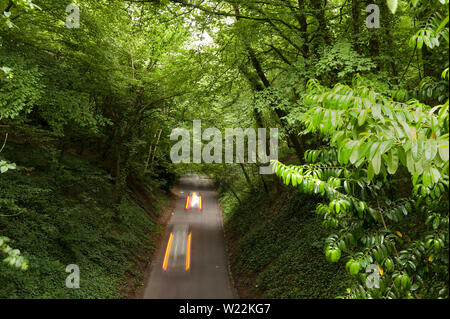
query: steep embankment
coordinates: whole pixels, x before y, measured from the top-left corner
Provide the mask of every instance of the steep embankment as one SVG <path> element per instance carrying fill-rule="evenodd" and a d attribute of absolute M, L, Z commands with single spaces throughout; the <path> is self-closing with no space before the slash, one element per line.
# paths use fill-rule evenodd
<path fill-rule="evenodd" d="M 155 187 L 150 191 L 157 196 L 151 197 L 149 190 L 133 183 L 133 191 L 128 188 L 121 205 L 113 205 L 113 185 L 110 175 L 104 170 L 92 164 L 85 158 L 73 155 L 66 155 L 59 162 L 59 151 L 50 146 L 8 142 L 1 155 L 18 165 L 19 169 L 9 171 L 0 175 L 0 235 L 10 237 L 12 247 L 19 249 L 29 261 L 29 270 L 23 271 L 13 269 L 0 262 L 0 298 L 113 298 L 130 296 L 142 281 L 149 255 L 155 250 L 157 238 L 163 227 L 157 222 L 161 209 L 167 203 L 167 194 Z M 77 264 L 80 269 L 80 289 L 67 289 L 65 283 L 68 274 L 64 271 L 69 264 Z"/>
<path fill-rule="evenodd" d="M 270 197 L 263 191 L 254 191 L 242 198 L 242 204 L 233 201 L 230 194 L 223 194 L 221 199 L 225 222 L 225 229 L 230 257 L 231 270 L 235 285 L 241 298 L 334 298 L 345 293 L 348 277 L 342 264 L 333 264 L 326 261 L 323 251 L 325 232 L 321 224 L 321 219 L 313 212 L 318 199 L 298 193 L 294 190 L 284 189 L 277 193 L 272 193 Z"/>

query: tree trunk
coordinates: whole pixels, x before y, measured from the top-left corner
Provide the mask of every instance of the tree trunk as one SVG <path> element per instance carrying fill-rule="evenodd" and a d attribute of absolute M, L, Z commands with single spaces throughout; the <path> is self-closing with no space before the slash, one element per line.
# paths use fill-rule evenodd
<path fill-rule="evenodd" d="M 298 0 L 299 13 L 295 14 L 295 17 L 299 23 L 301 31 L 301 37 L 303 40 L 302 49 L 302 53 L 304 58 L 308 58 L 309 54 L 309 50 L 308 35 L 307 31 L 308 27 L 307 20 L 305 14 L 304 15 L 305 7 L 304 0 Z"/>
<path fill-rule="evenodd" d="M 162 129 L 160 129 L 158 135 L 155 146 L 154 148 L 152 157 L 151 161 L 153 164 L 156 155 L 156 151 L 159 144 L 160 139 L 162 131 Z"/>
<path fill-rule="evenodd" d="M 330 45 L 331 43 L 331 39 L 330 35 L 326 21 L 325 12 L 326 2 L 328 1 L 316 0 L 311 0 L 311 4 L 314 10 L 314 15 L 318 22 L 319 26 L 318 30 L 320 30 L 322 39 L 323 39 L 325 44 Z"/>
<path fill-rule="evenodd" d="M 242 204 L 241 200 L 234 190 L 231 185 L 226 182 L 224 183 L 226 183 L 226 187 L 230 190 L 237 200 L 238 200 L 239 204 Z"/>
<path fill-rule="evenodd" d="M 359 32 L 360 32 L 359 28 L 360 18 L 360 14 L 359 1 L 357 0 L 352 0 L 352 14 L 353 34 L 353 45 L 355 50 L 359 53 L 361 53 L 360 49 L 359 40 Z"/>
<path fill-rule="evenodd" d="M 424 77 L 431 76 L 433 76 L 433 71 L 434 69 L 432 63 L 431 54 L 430 50 L 425 46 L 427 45 L 423 45 L 422 50 L 422 63 L 424 75 Z"/>
<path fill-rule="evenodd" d="M 118 142 L 116 158 L 115 172 L 116 176 L 115 177 L 115 189 L 113 199 L 114 203 L 120 203 L 121 181 L 121 161 L 122 141 L 122 137 Z"/>
<path fill-rule="evenodd" d="M 267 185 L 265 179 L 264 181 L 264 177 L 263 174 L 256 174 L 259 175 L 265 191 L 268 195 L 269 193 L 268 187 Z M 259 167 L 256 163 L 255 165 L 259 171 Z"/>
<path fill-rule="evenodd" d="M 265 75 L 264 71 L 262 69 L 261 65 L 254 52 L 250 47 L 247 51 L 249 55 L 253 66 L 255 70 L 262 82 L 265 88 L 270 87 L 270 83 Z M 288 133 L 289 140 L 290 140 L 295 150 L 298 157 L 301 161 L 303 158 L 304 150 L 302 145 L 296 135 L 292 133 Z M 281 124 L 285 129 L 285 122 L 282 118 L 286 116 L 287 114 L 285 111 L 272 106 L 279 119 Z M 260 85 L 255 88 L 262 90 L 265 89 Z"/>
<path fill-rule="evenodd" d="M 251 180 L 246 170 L 245 169 L 244 165 L 241 163 L 239 163 L 239 165 L 241 168 L 244 174 L 246 180 L 248 184 L 251 189 L 253 188 L 253 186 L 251 182 Z"/>

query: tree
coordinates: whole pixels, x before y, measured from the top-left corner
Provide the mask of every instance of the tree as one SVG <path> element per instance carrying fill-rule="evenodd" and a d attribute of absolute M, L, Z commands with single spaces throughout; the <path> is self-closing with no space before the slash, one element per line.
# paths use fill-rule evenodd
<path fill-rule="evenodd" d="M 415 100 L 400 104 L 366 86 L 363 79 L 356 78 L 353 88 L 339 84 L 330 90 L 323 87 L 313 80 L 308 83 L 309 93 L 304 96 L 304 102 L 311 107 L 303 119 L 308 131 L 318 134 L 329 143 L 322 149 L 306 151 L 305 158 L 310 163 L 302 166 L 286 166 L 278 162 L 275 168 L 276 172 L 285 182 L 305 192 L 320 194 L 328 200 L 328 204 L 317 205 L 317 213 L 324 217 L 324 225 L 337 231 L 328 237 L 325 252 L 328 261 L 337 262 L 343 252 L 348 253 L 347 270 L 353 275 L 359 275 L 360 284 L 350 292 L 350 297 L 442 297 L 448 295 L 448 257 L 448 204 L 448 191 L 449 149 L 448 136 L 449 126 L 448 103 L 432 108 Z M 381 276 L 381 289 L 368 289 L 365 285 L 367 274 L 362 273 L 367 266 L 374 263 L 379 267 Z"/>

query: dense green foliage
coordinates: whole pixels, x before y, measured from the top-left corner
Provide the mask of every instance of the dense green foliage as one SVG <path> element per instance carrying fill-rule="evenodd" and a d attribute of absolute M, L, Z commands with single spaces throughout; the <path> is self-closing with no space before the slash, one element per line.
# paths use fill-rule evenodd
<path fill-rule="evenodd" d="M 165 202 L 157 202 L 151 211 L 142 209 L 139 203 L 131 194 L 126 196 L 120 205 L 112 205 L 113 187 L 110 175 L 79 156 L 69 155 L 62 160 L 59 167 L 54 167 L 60 152 L 50 146 L 38 146 L 10 142 L 4 151 L 6 156 L 15 159 L 19 171 L 6 172 L 0 181 L 2 192 L 2 216 L 0 223 L 2 234 L 14 239 L 14 246 L 22 251 L 29 264 L 27 271 L 21 272 L 10 268 L 4 263 L 0 263 L 0 298 L 107 298 L 122 297 L 121 293 L 140 284 L 142 279 L 142 269 L 147 264 L 146 255 L 155 250 L 156 238 L 162 228 L 156 221 L 158 213 Z M 80 289 L 67 289 L 65 284 L 67 275 L 65 269 L 68 264 L 79 264 L 81 277 Z"/>
<path fill-rule="evenodd" d="M 68 3 L 57 0 L 9 0 L 0 2 L 0 126 L 2 141 L 0 164 L 0 213 L 12 216 L 0 216 L 0 240 L 1 258 L 24 271 L 8 269 L 8 276 L 24 277 L 35 268 L 37 249 L 18 224 L 37 221 L 22 219 L 30 213 L 61 208 L 66 216 L 74 216 L 73 227 L 79 227 L 88 211 L 78 209 L 82 184 L 92 199 L 97 183 L 104 186 L 102 205 L 116 218 L 137 214 L 127 192 L 136 184 L 147 184 L 152 191 L 170 188 L 178 172 L 195 169 L 212 175 L 222 194 L 232 239 L 235 271 L 243 282 L 260 285 L 253 293 L 274 297 L 424 298 L 448 297 L 448 257 L 449 117 L 448 112 L 449 66 L 448 0 L 375 0 L 370 2 L 334 0 L 207 1 L 199 0 L 100 0 L 72 1 L 80 8 L 80 26 L 73 28 L 66 25 Z M 176 127 L 190 128 L 197 118 L 207 127 L 273 128 L 279 128 L 279 161 L 275 161 L 275 173 L 293 189 L 279 185 L 279 177 L 258 175 L 260 164 L 171 165 L 169 132 Z M 318 293 L 294 288 L 311 279 L 306 275 L 311 267 L 319 267 L 324 277 L 331 272 L 352 280 L 344 284 L 323 278 L 317 281 Z M 43 166 L 37 156 L 25 163 L 21 153 L 12 151 L 13 143 L 26 141 L 50 156 Z M 51 232 L 67 224 L 65 218 L 48 220 L 41 216 L 36 226 L 52 238 L 67 236 Z M 374 263 L 381 273 L 380 288 L 367 288 L 365 268 Z M 79 174 L 71 172 L 68 156 L 90 157 Z M 259 239 L 264 243 L 275 236 L 280 239 L 266 252 L 261 245 L 253 252 L 247 247 Z M 258 215 L 270 212 L 276 203 L 283 208 L 270 218 L 258 221 Z M 148 226 L 136 224 L 129 234 L 141 234 Z M 372 3 L 380 10 L 376 18 L 365 10 Z M 50 187 L 55 194 L 48 203 L 42 203 Z M 365 20 L 370 17 L 378 22 L 374 29 Z M 65 251 L 48 262 L 66 259 Z M 317 229 L 317 218 L 323 218 L 323 229 Z M 307 253 L 311 258 L 311 265 L 303 265 Z M 77 205 L 57 204 L 77 199 Z M 122 237 L 112 250 L 128 241 Z M 322 245 L 316 245 L 320 237 L 328 238 Z M 104 265 L 97 271 L 103 271 L 112 265 Z M 328 292 L 319 287 L 333 286 Z M 92 224 L 103 223 L 102 216 Z M 119 253 L 117 259 L 130 258 Z M 34 172 L 46 172 L 38 178 Z M 292 284 L 284 278 L 296 278 Z M 30 186 L 23 192 L 20 185 Z M 96 295 L 112 295 L 103 291 Z"/>
<path fill-rule="evenodd" d="M 305 95 L 305 105 L 312 105 L 304 119 L 308 132 L 318 132 L 329 144 L 322 149 L 306 151 L 305 159 L 312 164 L 291 167 L 280 164 L 274 168 L 287 184 L 291 184 L 305 192 L 320 194 L 328 200 L 329 204 L 318 204 L 316 212 L 324 217 L 324 225 L 337 230 L 328 237 L 325 254 L 332 263 L 338 261 L 343 251 L 350 255 L 346 268 L 355 276 L 370 264 L 376 263 L 383 273 L 382 288 L 367 291 L 364 287 L 367 275 L 361 275 L 361 284 L 355 293 L 356 297 L 397 297 L 417 293 L 425 297 L 445 296 L 449 292 L 445 284 L 448 277 L 448 103 L 432 109 L 413 100 L 406 104 L 392 101 L 368 88 L 355 84 L 355 89 L 339 85 L 332 90 L 323 89 L 315 82 L 310 82 L 311 95 Z"/>
<path fill-rule="evenodd" d="M 121 1 L 78 1 L 82 15 L 79 29 L 65 27 L 67 2 L 57 1 L 14 1 L 0 2 L 0 97 L 0 127 L 2 139 L 0 165 L 0 259 L 6 262 L 0 266 L 0 297 L 115 297 L 121 289 L 129 288 L 128 277 L 135 275 L 149 252 L 154 249 L 154 238 L 160 230 L 155 221 L 160 207 L 147 204 L 165 196 L 159 189 L 169 190 L 175 176 L 168 169 L 168 157 L 164 151 L 168 143 L 155 138 L 169 123 L 161 120 L 167 115 L 175 89 L 183 90 L 182 78 L 167 77 L 167 52 L 179 47 L 187 34 L 182 28 L 168 30 L 158 23 L 133 23 L 133 12 Z M 80 265 L 84 284 L 79 291 L 65 288 L 65 267 L 71 263 Z M 137 197 L 151 193 L 151 200 L 129 198 L 137 190 Z M 8 270 L 6 264 L 26 271 Z M 14 142 L 26 144 L 17 150 Z M 159 46 L 146 46 L 148 40 Z M 178 59 L 174 58 L 169 62 L 176 64 Z"/>
<path fill-rule="evenodd" d="M 376 86 L 357 77 L 351 87 L 337 83 L 332 90 L 323 87 L 316 81 L 308 81 L 306 94 L 301 99 L 307 110 L 301 120 L 308 132 L 319 135 L 327 144 L 317 150 L 307 150 L 304 159 L 312 164 L 291 167 L 276 163 L 274 169 L 286 184 L 291 184 L 305 192 L 320 194 L 328 200 L 328 204 L 317 205 L 317 213 L 324 216 L 324 225 L 337 231 L 328 237 L 325 253 L 328 260 L 335 262 L 339 260 L 343 252 L 349 255 L 346 266 L 349 273 L 356 276 L 370 264 L 377 264 L 381 277 L 380 286 L 373 289 L 366 285 L 367 274 L 362 273 L 359 277 L 361 283 L 350 292 L 350 297 L 390 297 L 448 297 L 449 218 L 448 213 L 449 130 L 448 97 L 444 104 L 431 107 L 415 99 L 406 100 L 404 96 L 396 95 L 394 99 L 379 93 Z M 435 14 L 431 20 L 431 31 L 426 26 L 410 39 L 421 50 L 424 42 L 430 50 L 439 45 L 439 35 L 445 30 L 443 37 L 448 45 L 448 29 L 443 29 L 449 18 L 432 20 L 440 15 Z M 440 101 L 444 99 L 440 96 L 435 99 Z M 427 97 L 433 97 L 432 91 Z M 444 70 L 442 77 L 447 76 Z"/>

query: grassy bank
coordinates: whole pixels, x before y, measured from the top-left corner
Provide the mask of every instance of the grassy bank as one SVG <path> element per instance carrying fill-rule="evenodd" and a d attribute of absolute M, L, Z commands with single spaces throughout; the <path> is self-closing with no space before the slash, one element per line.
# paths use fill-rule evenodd
<path fill-rule="evenodd" d="M 59 161 L 59 151 L 50 146 L 16 143 L 8 141 L 1 155 L 18 165 L 18 169 L 9 171 L 0 175 L 0 235 L 11 238 L 10 245 L 19 250 L 29 261 L 29 269 L 25 271 L 14 269 L 0 262 L 0 298 L 109 298 L 126 297 L 128 293 L 132 293 L 142 280 L 147 258 L 155 249 L 156 239 L 163 227 L 157 223 L 159 214 L 167 201 L 165 193 L 155 186 L 151 191 L 141 187 L 139 194 L 128 189 L 120 205 L 113 205 L 113 184 L 111 176 L 103 169 L 90 163 L 86 158 L 74 155 L 66 155 Z M 67 289 L 65 283 L 68 274 L 65 270 L 68 264 L 77 264 L 80 269 L 80 289 Z M 145 202 L 153 202 L 153 207 L 145 207 Z"/>
<path fill-rule="evenodd" d="M 347 287 L 348 277 L 341 264 L 334 264 L 326 261 L 323 251 L 325 232 L 321 224 L 321 218 L 314 213 L 317 198 L 301 194 L 295 191 L 283 189 L 276 193 L 272 192 L 270 197 L 263 191 L 240 192 L 242 205 L 229 193 L 221 193 L 221 201 L 224 215 L 226 236 L 229 248 L 232 275 L 241 298 L 335 298 L 340 295 L 344 295 Z"/>

